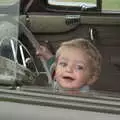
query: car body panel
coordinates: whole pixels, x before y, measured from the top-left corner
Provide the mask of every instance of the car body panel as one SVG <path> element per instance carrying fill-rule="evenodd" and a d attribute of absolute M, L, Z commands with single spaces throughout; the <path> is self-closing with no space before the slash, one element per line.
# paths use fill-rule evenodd
<path fill-rule="evenodd" d="M 67 120 L 65 119 L 74 120 L 72 119 L 76 120 L 83 119 L 88 120 L 88 119 L 90 120 L 99 118 L 101 120 L 105 120 L 107 119 L 112 120 L 116 120 L 120 119 L 120 116 L 118 115 L 108 114 L 92 112 L 83 111 L 71 110 L 66 109 L 56 108 L 45 106 L 34 105 L 22 104 L 23 103 L 0 102 L 1 108 L 2 106 L 2 111 L 0 113 L 1 119 L 4 120 L 17 120 L 15 119 L 20 120 L 31 120 L 29 119 L 34 120 L 40 120 L 38 119 L 47 120 L 51 119 L 53 120 L 57 120 L 55 119 L 62 120 L 60 119 Z M 11 110 L 12 108 L 12 112 Z M 17 109 L 18 108 L 20 109 Z"/>
<path fill-rule="evenodd" d="M 67 92 L 58 92 L 53 90 L 53 89 L 46 87 L 46 90 L 45 88 L 27 87 L 23 87 L 23 88 L 15 90 L 8 90 L 7 88 L 3 90 L 4 89 L 0 89 L 0 102 L 4 102 L 2 101 L 9 102 L 14 102 L 23 104 L 36 105 L 37 105 L 36 107 L 40 105 L 45 107 L 46 106 L 60 109 L 68 109 L 68 111 L 75 110 L 80 112 L 82 111 L 91 112 L 96 113 L 94 112 L 100 113 L 118 115 L 119 117 L 120 111 L 119 102 L 120 98 L 119 94 L 118 94 L 111 96 L 111 94 L 106 92 L 106 93 L 92 91 L 87 93 L 88 94 L 82 93 L 76 96 L 76 94 L 73 94 L 71 97 L 71 94 L 67 94 Z"/>

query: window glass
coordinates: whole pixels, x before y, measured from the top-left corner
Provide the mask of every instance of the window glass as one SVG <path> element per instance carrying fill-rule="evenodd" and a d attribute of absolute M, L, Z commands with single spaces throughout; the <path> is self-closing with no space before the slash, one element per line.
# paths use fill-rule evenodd
<path fill-rule="evenodd" d="M 69 2 L 71 1 L 72 2 L 85 2 L 92 3 L 96 3 L 96 0 L 60 0 L 58 1 L 62 1 L 66 2 L 64 1 Z"/>
<path fill-rule="evenodd" d="M 85 2 L 96 3 L 96 0 L 50 0 L 50 1 L 63 2 Z"/>
<path fill-rule="evenodd" d="M 20 0 L 0 0 L 0 6 L 7 5 L 12 5 L 16 3 L 16 2 Z"/>
<path fill-rule="evenodd" d="M 102 2 L 102 9 L 105 10 L 111 10 L 120 11 L 120 0 L 101 0 Z M 91 4 L 89 3 L 96 4 L 96 1 L 98 0 L 49 0 L 49 3 L 60 2 L 67 2 L 65 3 L 70 2 L 77 2 L 88 3 Z"/>
<path fill-rule="evenodd" d="M 102 0 L 102 6 L 103 10 L 115 10 L 120 11 L 120 0 Z"/>
<path fill-rule="evenodd" d="M 11 44 L 9 40 L 7 39 L 5 39 L 1 42 L 0 47 L 0 56 L 2 56 L 9 59 L 14 60 L 14 58 Z"/>
<path fill-rule="evenodd" d="M 6 56 L 8 58 L 12 60 L 14 59 L 13 56 L 13 49 L 11 45 L 11 41 L 13 38 L 16 39 L 18 38 L 18 34 L 19 26 L 17 23 L 17 22 L 15 24 L 15 21 L 18 21 L 19 19 L 19 0 L 0 0 L 0 38 L 1 54 L 2 56 Z"/>
<path fill-rule="evenodd" d="M 94 5 L 92 4 L 96 5 L 96 0 L 48 0 L 48 3 L 51 4 L 56 5 L 69 6 L 78 6 L 76 7 L 80 6 L 80 5 L 85 3 L 89 5 Z"/>
<path fill-rule="evenodd" d="M 18 43 L 17 56 L 18 63 L 29 69 L 34 72 L 36 71 L 36 68 L 33 60 L 32 57 L 29 52 L 24 45 L 19 42 Z"/>

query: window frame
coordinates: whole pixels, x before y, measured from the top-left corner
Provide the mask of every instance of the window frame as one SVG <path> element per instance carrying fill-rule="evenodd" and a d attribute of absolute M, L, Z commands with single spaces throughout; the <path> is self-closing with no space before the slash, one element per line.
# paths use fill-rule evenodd
<path fill-rule="evenodd" d="M 101 12 L 102 8 L 102 0 L 96 0 L 96 8 L 91 8 L 87 10 L 84 11 L 83 9 L 82 11 L 80 7 L 77 7 L 65 6 L 66 7 L 62 6 L 50 5 L 48 2 L 48 0 L 45 0 L 45 3 L 48 11 L 52 11 L 61 12 L 77 12 L 81 13 L 81 12 L 85 13 L 88 12 L 86 13 L 97 12 Z"/>
<path fill-rule="evenodd" d="M 65 8 L 67 7 L 61 6 L 63 7 L 51 5 L 48 3 L 48 0 L 45 0 L 44 3 L 47 11 L 51 12 L 62 13 L 68 13 L 66 14 L 73 13 L 79 14 L 94 15 L 99 15 L 97 16 L 102 15 L 120 15 L 120 11 L 118 10 L 119 11 L 114 10 L 116 11 L 112 10 L 107 10 L 103 9 L 102 5 L 103 1 L 104 0 L 96 0 L 96 4 L 97 6 L 95 11 L 94 9 L 89 11 L 90 10 L 86 11 L 88 10 L 84 11 L 81 11 L 80 8 L 76 7 L 68 7 L 68 9 Z"/>

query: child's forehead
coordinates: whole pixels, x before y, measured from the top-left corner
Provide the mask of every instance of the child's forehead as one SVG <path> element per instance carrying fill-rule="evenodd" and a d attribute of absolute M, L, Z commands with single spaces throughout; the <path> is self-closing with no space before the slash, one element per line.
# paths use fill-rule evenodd
<path fill-rule="evenodd" d="M 56 57 L 57 57 L 57 61 L 59 58 L 59 60 L 63 59 L 61 60 L 69 60 L 69 59 L 73 61 L 79 62 L 80 60 L 80 62 L 83 61 L 81 62 L 85 61 L 83 62 L 88 63 L 89 58 L 87 57 L 89 56 L 83 49 L 72 47 L 64 47 L 62 48 L 61 48 Z"/>
<path fill-rule="evenodd" d="M 61 49 L 59 51 L 59 56 L 64 56 L 68 55 L 69 57 L 69 55 L 77 57 L 81 56 L 79 57 L 84 56 L 86 56 L 87 53 L 81 48 L 71 47 L 61 47 Z"/>
<path fill-rule="evenodd" d="M 85 54 L 77 53 L 72 52 L 74 53 L 68 53 L 72 51 L 66 52 L 65 51 L 58 56 L 58 60 L 62 60 L 76 63 L 81 63 L 85 64 L 89 61 L 88 60 L 87 56 L 83 55 Z"/>
<path fill-rule="evenodd" d="M 77 51 L 81 51 L 79 52 L 84 51 L 82 48 L 80 48 L 72 46 L 64 46 L 60 48 L 60 53 L 69 52 L 70 51 L 71 52 L 72 50 L 72 54 L 73 53 Z"/>
<path fill-rule="evenodd" d="M 63 61 L 68 62 L 75 63 L 78 64 L 76 63 L 80 64 L 78 63 L 82 64 L 86 64 L 86 61 L 82 59 L 70 58 L 62 56 L 61 55 L 58 59 L 58 61 Z"/>

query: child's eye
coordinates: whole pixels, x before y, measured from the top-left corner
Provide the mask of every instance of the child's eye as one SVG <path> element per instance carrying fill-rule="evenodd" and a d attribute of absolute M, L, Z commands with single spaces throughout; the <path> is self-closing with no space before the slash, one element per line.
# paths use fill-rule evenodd
<path fill-rule="evenodd" d="M 67 66 L 67 63 L 63 62 L 59 62 L 59 65 L 63 67 Z"/>
<path fill-rule="evenodd" d="M 78 70 L 82 70 L 83 68 L 83 66 L 79 65 L 77 65 L 76 68 Z"/>

